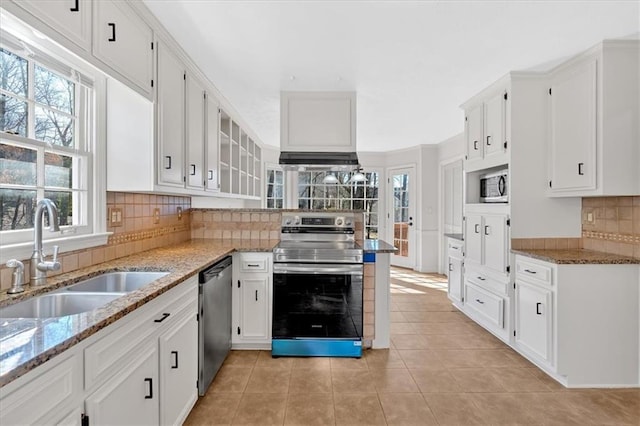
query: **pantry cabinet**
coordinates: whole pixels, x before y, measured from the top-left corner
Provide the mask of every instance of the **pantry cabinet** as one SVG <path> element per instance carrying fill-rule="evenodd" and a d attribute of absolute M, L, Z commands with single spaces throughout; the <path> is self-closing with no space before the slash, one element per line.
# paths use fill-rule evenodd
<path fill-rule="evenodd" d="M 640 134 L 636 119 L 640 114 L 640 103 L 637 95 L 640 90 L 640 40 L 624 40 L 606 41 L 556 68 L 550 75 L 551 84 L 548 90 L 550 134 L 548 138 L 549 163 L 548 174 L 549 195 L 555 197 L 596 196 L 609 195 L 614 196 L 640 194 L 640 145 L 638 141 Z"/>
<path fill-rule="evenodd" d="M 271 315 L 272 309 L 272 253 L 235 253 L 233 261 L 233 275 L 234 289 L 232 299 L 232 322 L 233 326 L 232 333 L 232 347 L 242 349 L 270 349 L 271 345 L 272 323 Z"/>
<path fill-rule="evenodd" d="M 93 31 L 93 55 L 139 88 L 145 95 L 152 97 L 153 47 L 153 32 L 147 24 L 125 1 L 96 1 L 92 3 L 95 7 Z"/>
<path fill-rule="evenodd" d="M 92 2 L 89 0 L 51 0 L 47 1 L 37 0 L 14 0 L 12 1 L 40 20 L 49 27 L 65 37 L 70 41 L 88 52 L 91 48 L 91 8 Z"/>

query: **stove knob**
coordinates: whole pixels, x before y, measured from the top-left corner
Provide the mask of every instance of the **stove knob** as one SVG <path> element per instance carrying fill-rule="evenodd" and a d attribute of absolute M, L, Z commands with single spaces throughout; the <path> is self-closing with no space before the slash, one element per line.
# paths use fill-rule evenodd
<path fill-rule="evenodd" d="M 341 218 L 337 218 L 336 221 L 336 225 L 338 226 L 342 226 L 343 224 L 343 219 Z"/>
<path fill-rule="evenodd" d="M 285 221 L 285 225 L 290 225 L 292 222 L 291 218 L 287 218 Z"/>
<path fill-rule="evenodd" d="M 351 219 L 347 219 L 345 223 L 346 226 L 348 227 L 352 226 L 352 222 Z"/>
<path fill-rule="evenodd" d="M 295 225 L 299 225 L 300 223 L 300 219 L 299 217 L 295 217 L 294 223 Z"/>

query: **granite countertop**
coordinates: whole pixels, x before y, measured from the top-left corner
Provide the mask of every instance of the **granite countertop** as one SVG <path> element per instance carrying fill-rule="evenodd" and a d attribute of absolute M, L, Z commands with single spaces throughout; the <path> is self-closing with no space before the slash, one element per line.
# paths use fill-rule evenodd
<path fill-rule="evenodd" d="M 444 236 L 461 241 L 463 241 L 463 234 L 461 233 L 444 233 Z"/>
<path fill-rule="evenodd" d="M 363 243 L 363 248 L 364 252 L 385 253 L 395 253 L 399 250 L 392 245 L 382 240 L 376 240 L 366 239 Z"/>
<path fill-rule="evenodd" d="M 72 284 L 90 277 L 113 271 L 165 271 L 169 274 L 133 292 L 127 294 L 109 303 L 103 307 L 89 312 L 57 318 L 29 319 L 0 318 L 0 388 L 56 355 L 94 334 L 117 320 L 196 274 L 201 270 L 236 251 L 272 251 L 278 241 L 264 242 L 237 242 L 195 239 L 190 241 L 143 252 L 50 278 L 46 286 L 33 289 L 26 285 L 25 292 L 17 295 L 0 294 L 0 306 L 8 305 L 30 297 Z"/>
<path fill-rule="evenodd" d="M 516 250 L 511 250 L 513 253 L 557 264 L 640 264 L 640 259 L 634 258 L 608 253 L 582 249 L 566 249 L 556 250 L 534 249 L 520 249 Z"/>

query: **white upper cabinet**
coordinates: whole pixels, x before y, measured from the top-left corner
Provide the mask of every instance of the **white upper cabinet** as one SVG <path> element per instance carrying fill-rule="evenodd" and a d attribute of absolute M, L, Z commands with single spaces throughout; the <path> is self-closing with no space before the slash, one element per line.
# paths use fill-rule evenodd
<path fill-rule="evenodd" d="M 158 70 L 156 116 L 158 131 L 157 137 L 158 149 L 158 184 L 183 187 L 185 182 L 184 165 L 184 150 L 185 68 L 179 58 L 165 46 L 158 46 Z"/>
<path fill-rule="evenodd" d="M 188 74 L 186 78 L 186 134 L 187 176 L 186 185 L 191 188 L 203 189 L 205 185 L 204 176 L 205 159 L 204 155 L 205 133 L 205 91 L 203 85 L 196 79 L 192 76 Z"/>
<path fill-rule="evenodd" d="M 206 137 L 205 141 L 206 161 L 206 189 L 209 191 L 219 191 L 220 187 L 219 180 L 219 136 L 220 112 L 219 101 L 208 92 L 206 95 Z"/>
<path fill-rule="evenodd" d="M 554 191 L 592 189 L 596 187 L 596 89 L 597 83 L 596 78 L 597 62 L 593 60 L 575 68 L 570 68 L 556 75 L 550 88 L 551 108 L 551 182 L 550 186 Z"/>
<path fill-rule="evenodd" d="M 281 92 L 281 151 L 301 151 L 312 152 L 317 151 L 356 152 L 356 92 Z"/>
<path fill-rule="evenodd" d="M 549 144 L 549 195 L 554 196 L 636 195 L 640 192 L 640 132 L 638 124 L 640 113 L 640 84 L 639 80 L 640 44 L 637 40 L 603 41 L 594 48 L 562 65 L 552 72 L 548 97 L 550 105 L 549 121 L 550 125 Z"/>
<path fill-rule="evenodd" d="M 509 160 L 507 155 L 506 126 L 506 105 L 508 97 L 506 91 L 500 91 L 465 107 L 465 131 L 466 145 L 465 170 L 469 171 L 483 169 L 507 163 Z"/>
<path fill-rule="evenodd" d="M 93 54 L 99 59 L 131 82 L 144 94 L 151 97 L 152 93 L 152 83 L 153 59 L 152 50 L 153 34 L 151 29 L 125 1 L 101 1 L 92 2 L 96 9 L 94 16 Z"/>
<path fill-rule="evenodd" d="M 72 42 L 86 51 L 90 51 L 91 47 L 91 1 L 87 0 L 14 0 L 14 2 L 42 21 L 48 26 L 62 35 Z"/>

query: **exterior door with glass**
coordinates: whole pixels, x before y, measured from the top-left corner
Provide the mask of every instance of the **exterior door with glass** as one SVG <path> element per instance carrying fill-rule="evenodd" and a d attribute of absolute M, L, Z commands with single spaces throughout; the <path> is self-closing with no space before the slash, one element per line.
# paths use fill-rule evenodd
<path fill-rule="evenodd" d="M 415 209 L 415 189 L 416 183 L 414 179 L 414 167 L 407 168 L 389 169 L 388 171 L 391 200 L 389 219 L 390 224 L 389 228 L 392 235 L 393 245 L 398 249 L 397 253 L 391 256 L 391 264 L 394 265 L 409 268 L 414 268 L 416 263 L 415 224 L 416 220 Z"/>

